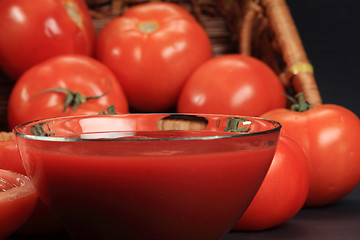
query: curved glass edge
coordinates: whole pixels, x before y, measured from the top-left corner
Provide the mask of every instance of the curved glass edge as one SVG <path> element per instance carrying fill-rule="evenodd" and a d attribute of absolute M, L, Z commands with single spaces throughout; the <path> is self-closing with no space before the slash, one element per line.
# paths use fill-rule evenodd
<path fill-rule="evenodd" d="M 191 140 L 210 140 L 232 138 L 239 138 L 262 135 L 274 133 L 279 132 L 282 126 L 279 122 L 272 120 L 258 117 L 250 116 L 231 115 L 223 114 L 200 114 L 191 113 L 187 114 L 181 113 L 144 113 L 134 114 L 113 114 L 113 116 L 120 116 L 124 117 L 129 116 L 151 115 L 176 116 L 183 116 L 185 115 L 190 116 L 213 117 L 217 117 L 230 118 L 235 119 L 235 123 L 239 119 L 252 119 L 264 121 L 271 123 L 274 127 L 270 129 L 262 131 L 248 133 L 244 132 L 241 134 L 234 134 L 237 131 L 233 131 L 231 126 L 225 132 L 233 133 L 232 134 L 224 135 L 220 135 L 197 137 L 183 137 L 161 138 L 73 138 L 61 137 L 45 136 L 41 136 L 21 133 L 17 130 L 28 125 L 45 124 L 48 122 L 64 119 L 87 118 L 107 116 L 110 115 L 82 115 L 72 116 L 56 117 L 52 118 L 35 120 L 24 123 L 17 126 L 13 128 L 12 132 L 18 137 L 31 140 L 58 142 L 77 142 L 112 141 L 127 142 L 142 141 L 140 142 L 149 141 L 168 141 Z"/>

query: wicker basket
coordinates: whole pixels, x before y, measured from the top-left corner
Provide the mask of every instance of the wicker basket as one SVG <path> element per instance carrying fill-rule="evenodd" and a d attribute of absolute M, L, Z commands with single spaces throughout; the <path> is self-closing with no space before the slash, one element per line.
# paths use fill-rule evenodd
<path fill-rule="evenodd" d="M 299 35 L 285 0 L 168 0 L 183 7 L 193 15 L 205 29 L 211 40 L 214 56 L 230 53 L 239 53 L 256 57 L 267 63 L 279 76 L 285 87 L 292 93 L 303 92 L 305 99 L 313 105 L 318 105 L 322 103 L 319 91 L 312 71 L 312 67 L 308 60 Z M 138 0 L 84 0 L 88 5 L 92 15 L 95 29 L 97 34 L 104 25 L 114 18 L 122 14 L 128 8 L 136 4 L 146 3 L 150 1 Z M 10 80 L 2 73 L 0 73 L 0 130 L 8 130 L 6 120 L 7 101 L 14 82 Z"/>

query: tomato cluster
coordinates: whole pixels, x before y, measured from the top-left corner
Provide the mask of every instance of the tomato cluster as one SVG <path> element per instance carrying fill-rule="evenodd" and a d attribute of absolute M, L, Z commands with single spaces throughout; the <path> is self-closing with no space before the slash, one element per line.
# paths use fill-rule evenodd
<path fill-rule="evenodd" d="M 130 8 L 121 16 L 110 21 L 96 37 L 89 11 L 82 0 L 49 1 L 45 0 L 0 0 L 0 67 L 16 82 L 9 99 L 8 112 L 9 128 L 25 122 L 43 118 L 71 115 L 104 113 L 112 105 L 116 113 L 177 111 L 183 113 L 215 113 L 259 116 L 279 121 L 283 124 L 282 136 L 270 170 L 253 202 L 243 217 L 235 226 L 235 230 L 256 230 L 265 229 L 281 224 L 295 215 L 304 206 L 321 206 L 338 200 L 354 188 L 360 182 L 360 151 L 355 147 L 360 137 L 360 125 L 358 117 L 344 108 L 334 105 L 323 105 L 303 112 L 293 111 L 285 108 L 286 103 L 285 90 L 276 74 L 264 63 L 252 57 L 235 54 L 213 57 L 210 40 L 205 30 L 187 11 L 175 4 L 154 2 L 136 5 Z M 0 142 L 1 157 L 0 167 L 24 174 L 14 140 Z M 40 224 L 52 221 L 51 216 L 43 219 Z"/>
<path fill-rule="evenodd" d="M 285 106 L 284 89 L 277 76 L 269 67 L 259 60 L 238 54 L 213 57 L 210 40 L 205 30 L 190 13 L 178 5 L 169 3 L 155 3 L 139 4 L 130 8 L 121 16 L 115 18 L 103 27 L 96 39 L 89 12 L 82 1 L 76 0 L 66 0 L 53 3 L 46 0 L 36 0 L 43 8 L 32 8 L 27 0 L 5 0 L 0 3 L 0 23 L 4 31 L 0 38 L 0 65 L 16 82 L 10 97 L 8 112 L 8 120 L 10 128 L 24 122 L 42 118 L 67 115 L 99 113 L 109 106 L 114 105 L 117 113 L 135 112 L 167 112 L 176 110 L 180 112 L 227 113 L 243 115 L 259 115 L 271 109 Z M 24 31 L 14 31 L 23 27 Z"/>
<path fill-rule="evenodd" d="M 243 216 L 234 227 L 235 230 L 261 230 L 277 226 L 293 217 L 302 207 L 319 207 L 333 203 L 346 195 L 360 183 L 360 152 L 357 146 L 360 139 L 360 120 L 352 111 L 338 105 L 327 104 L 312 106 L 304 99 L 302 93 L 298 93 L 295 99 L 291 100 L 295 102 L 290 109 L 284 108 L 273 109 L 261 115 L 261 117 L 277 121 L 282 124 L 281 135 L 273 161 L 268 173 L 262 185 L 250 206 Z"/>

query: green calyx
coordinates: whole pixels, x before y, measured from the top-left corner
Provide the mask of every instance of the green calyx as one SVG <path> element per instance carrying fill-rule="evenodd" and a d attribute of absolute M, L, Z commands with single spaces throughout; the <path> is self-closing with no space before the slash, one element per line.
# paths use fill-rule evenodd
<path fill-rule="evenodd" d="M 293 103 L 290 108 L 291 110 L 299 112 L 304 112 L 308 110 L 313 108 L 311 104 L 307 101 L 305 100 L 304 95 L 301 91 L 300 93 L 296 94 L 295 97 L 287 96 L 288 99 Z"/>
<path fill-rule="evenodd" d="M 106 115 L 113 114 L 117 114 L 115 110 L 115 106 L 113 105 L 111 105 L 107 107 L 106 110 L 104 110 L 100 112 L 99 111 L 99 115 Z"/>
<path fill-rule="evenodd" d="M 39 95 L 48 92 L 61 92 L 66 94 L 66 95 L 63 112 L 65 112 L 68 108 L 70 106 L 72 107 L 71 112 L 73 112 L 82 104 L 92 99 L 98 99 L 102 97 L 107 95 L 110 91 L 110 90 L 98 96 L 85 97 L 85 96 L 78 92 L 73 92 L 70 90 L 66 88 L 49 88 L 51 89 L 47 89 L 39 93 Z"/>

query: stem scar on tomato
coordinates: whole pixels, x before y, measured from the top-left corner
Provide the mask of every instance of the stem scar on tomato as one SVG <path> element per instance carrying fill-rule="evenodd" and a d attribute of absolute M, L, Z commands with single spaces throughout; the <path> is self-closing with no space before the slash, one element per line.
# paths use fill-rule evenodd
<path fill-rule="evenodd" d="M 83 27 L 83 22 L 82 18 L 80 14 L 80 12 L 77 6 L 74 2 L 68 1 L 64 1 L 63 4 L 69 16 L 75 23 L 78 27 L 82 29 Z"/>
<path fill-rule="evenodd" d="M 146 33 L 151 33 L 157 30 L 159 27 L 158 23 L 156 21 L 152 21 L 151 20 L 147 21 L 143 21 L 139 23 L 138 28 L 141 32 Z"/>

